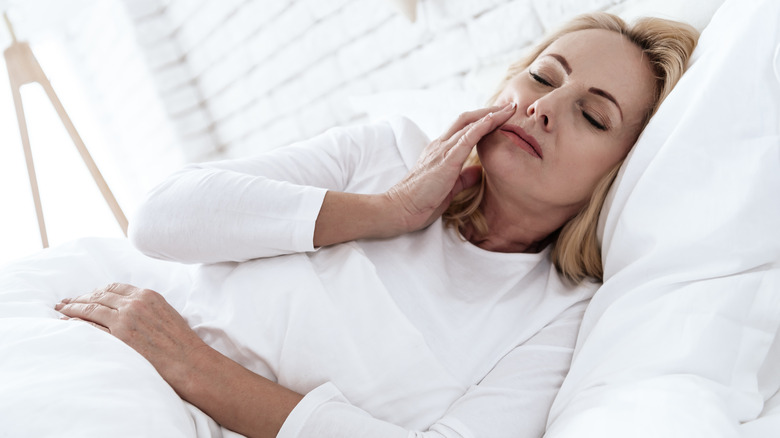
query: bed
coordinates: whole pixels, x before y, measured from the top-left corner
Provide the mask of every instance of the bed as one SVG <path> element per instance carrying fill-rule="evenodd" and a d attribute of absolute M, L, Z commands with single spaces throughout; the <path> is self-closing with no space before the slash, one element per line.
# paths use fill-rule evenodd
<path fill-rule="evenodd" d="M 600 226 L 606 279 L 586 311 L 570 372 L 552 407 L 546 438 L 619 437 L 780 437 L 780 268 L 780 76 L 780 2 L 726 0 L 708 21 L 688 72 L 659 110 L 625 163 L 602 212 Z M 123 436 L 214 437 L 234 435 L 179 398 L 148 362 L 123 343 L 85 324 L 61 321 L 52 306 L 62 298 L 78 295 L 112 282 L 125 282 L 164 292 L 169 302 L 194 324 L 199 324 L 209 344 L 251 366 L 254 319 L 240 294 L 222 302 L 218 311 L 206 312 L 209 286 L 224 280 L 215 270 L 151 259 L 138 253 L 125 239 L 86 238 L 60 245 L 0 268 L 0 437 L 35 436 L 119 437 Z M 420 125 L 436 130 L 438 121 L 421 120 Z"/>

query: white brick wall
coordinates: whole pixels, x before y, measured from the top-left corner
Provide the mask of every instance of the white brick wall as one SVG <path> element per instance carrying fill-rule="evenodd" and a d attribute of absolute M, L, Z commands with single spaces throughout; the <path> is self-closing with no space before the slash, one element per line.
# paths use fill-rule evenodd
<path fill-rule="evenodd" d="M 124 0 L 135 23 L 139 42 L 145 52 L 167 110 L 180 135 L 186 159 L 192 161 L 251 154 L 315 135 L 332 126 L 365 121 L 367 116 L 350 106 L 349 97 L 397 89 L 441 88 L 468 89 L 468 73 L 478 67 L 514 59 L 544 31 L 581 12 L 605 9 L 625 0 L 553 0 L 542 2 L 527 0 L 419 0 L 417 23 L 410 23 L 385 0 Z"/>
<path fill-rule="evenodd" d="M 90 138 L 87 125 L 74 120 L 76 126 L 121 206 L 128 215 L 150 188 L 171 171 L 172 167 L 181 166 L 185 161 L 179 139 L 180 135 L 171 128 L 170 119 L 176 100 L 168 100 L 164 107 L 159 98 L 160 84 L 180 83 L 181 69 L 172 69 L 161 60 L 171 57 L 170 29 L 165 19 L 144 21 L 145 31 L 138 27 L 139 22 L 129 19 L 125 5 L 118 1 L 98 1 L 67 25 L 63 38 L 63 44 L 84 86 L 89 107 L 100 127 L 101 137 Z M 152 14 L 160 8 L 157 0 L 133 0 L 134 8 L 139 13 Z M 57 82 L 59 71 L 46 71 L 60 97 L 65 97 L 72 91 Z M 73 119 L 78 118 L 77 109 L 63 98 L 63 103 Z M 149 50 L 140 50 L 134 32 L 142 39 Z M 193 92 L 191 87 L 181 88 L 180 96 Z M 36 50 L 36 36 L 31 34 L 32 48 Z M 156 66 L 154 78 L 150 74 L 149 65 Z"/>

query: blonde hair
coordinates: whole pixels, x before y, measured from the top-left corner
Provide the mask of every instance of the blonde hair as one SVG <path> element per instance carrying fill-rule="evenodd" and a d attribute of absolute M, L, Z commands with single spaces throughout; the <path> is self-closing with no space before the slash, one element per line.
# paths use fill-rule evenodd
<path fill-rule="evenodd" d="M 546 48 L 563 35 L 582 30 L 599 29 L 617 32 L 638 46 L 648 60 L 656 79 L 653 104 L 648 110 L 640 128 L 640 132 L 684 73 L 688 60 L 697 43 L 699 34 L 697 30 L 688 24 L 657 18 L 642 18 L 630 26 L 618 16 L 608 13 L 598 12 L 579 16 L 548 36 L 521 60 L 509 66 L 507 73 L 490 101 L 491 105 L 509 81 L 529 66 Z M 566 278 L 575 282 L 591 277 L 599 281 L 604 280 L 600 245 L 597 238 L 597 224 L 604 201 L 621 165 L 622 159 L 597 184 L 588 204 L 553 235 L 552 260 L 559 272 Z M 484 195 L 485 181 L 484 176 L 480 183 L 458 194 L 450 204 L 443 217 L 447 225 L 460 228 L 470 222 L 478 234 L 486 234 L 488 230 L 487 223 L 479 208 Z M 472 152 L 465 166 L 480 165 L 476 153 Z"/>

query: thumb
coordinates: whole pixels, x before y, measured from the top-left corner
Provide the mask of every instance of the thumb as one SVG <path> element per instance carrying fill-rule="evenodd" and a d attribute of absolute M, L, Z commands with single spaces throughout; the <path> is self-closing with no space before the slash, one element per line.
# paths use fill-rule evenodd
<path fill-rule="evenodd" d="M 469 166 L 462 170 L 450 194 L 451 197 L 453 197 L 462 191 L 473 186 L 481 181 L 482 173 L 481 166 Z"/>

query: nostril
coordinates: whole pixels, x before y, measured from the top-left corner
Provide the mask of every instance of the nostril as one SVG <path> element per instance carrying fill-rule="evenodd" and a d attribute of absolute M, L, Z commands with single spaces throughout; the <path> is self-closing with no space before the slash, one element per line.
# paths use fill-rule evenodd
<path fill-rule="evenodd" d="M 543 122 L 544 126 L 548 126 L 549 122 L 549 120 L 547 116 L 543 116 Z"/>

